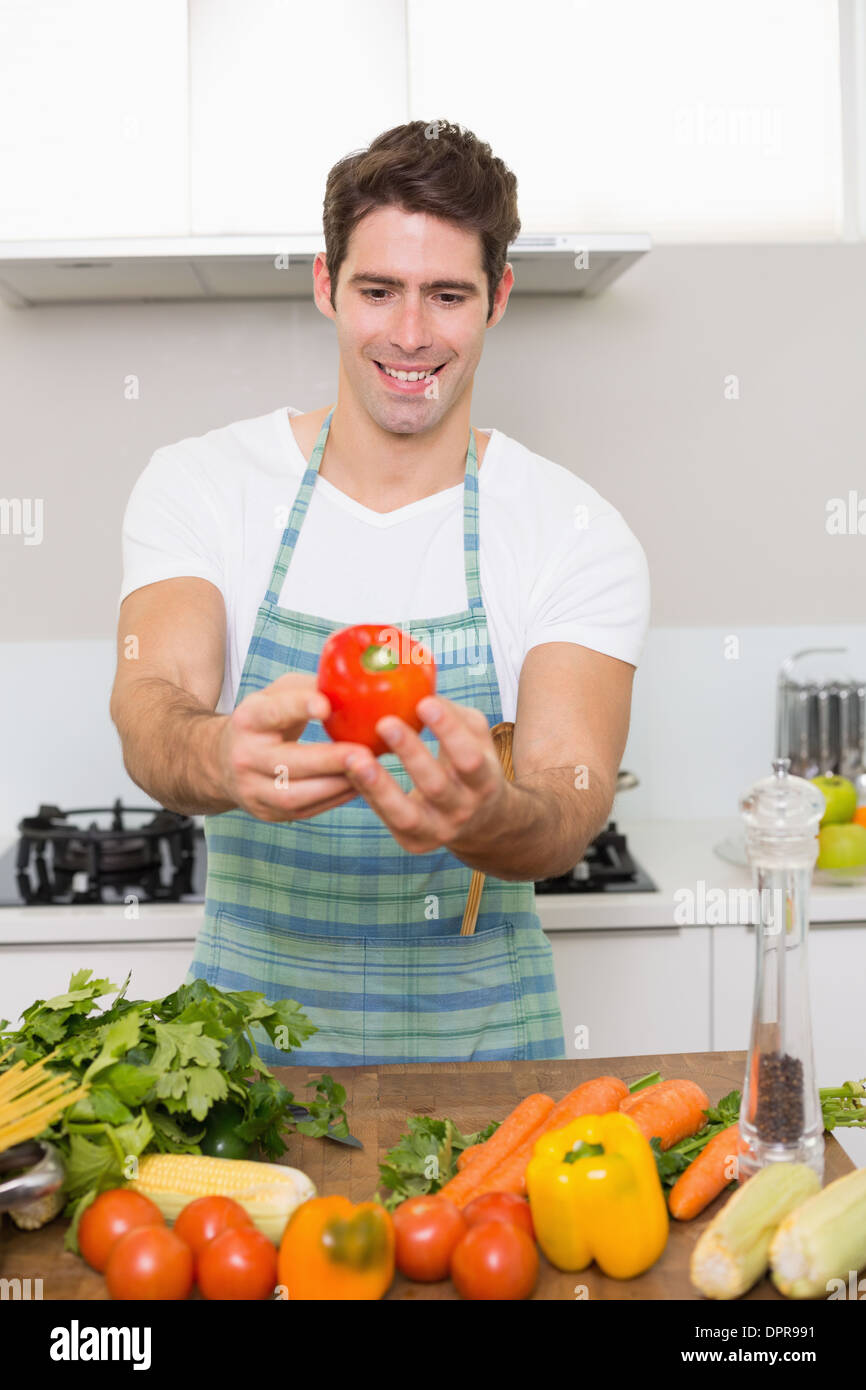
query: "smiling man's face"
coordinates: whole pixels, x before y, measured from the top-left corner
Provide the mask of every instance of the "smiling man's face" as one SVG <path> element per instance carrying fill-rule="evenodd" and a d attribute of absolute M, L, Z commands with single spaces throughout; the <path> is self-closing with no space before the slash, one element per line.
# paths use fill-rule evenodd
<path fill-rule="evenodd" d="M 422 433 L 436 427 L 469 388 L 482 353 L 485 330 L 501 317 L 512 279 L 508 266 L 489 321 L 487 278 L 483 269 L 480 235 L 425 213 L 409 213 L 396 206 L 375 209 L 361 220 L 349 239 L 347 255 L 339 270 L 334 310 L 330 303 L 330 285 L 323 259 L 316 266 L 316 301 L 321 310 L 335 320 L 341 358 L 341 373 L 355 397 L 381 429 L 400 434 Z"/>

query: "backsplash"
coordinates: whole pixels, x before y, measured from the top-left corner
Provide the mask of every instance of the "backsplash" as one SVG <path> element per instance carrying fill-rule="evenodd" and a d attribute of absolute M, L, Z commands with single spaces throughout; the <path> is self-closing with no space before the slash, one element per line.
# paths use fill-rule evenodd
<path fill-rule="evenodd" d="M 776 678 L 783 659 L 801 649 L 817 646 L 843 646 L 850 652 L 839 664 L 866 679 L 866 625 L 699 628 L 651 628 L 635 680 L 631 730 L 622 765 L 637 774 L 641 785 L 621 795 L 620 808 L 631 819 L 681 820 L 736 816 L 739 797 L 759 777 L 769 773 L 774 747 Z M 152 804 L 124 771 L 118 736 L 107 713 L 116 657 L 113 640 L 0 643 L 6 738 L 0 778 L 0 839 L 14 839 L 18 820 L 49 799 L 64 808 L 109 805 L 118 796 L 131 805 Z"/>

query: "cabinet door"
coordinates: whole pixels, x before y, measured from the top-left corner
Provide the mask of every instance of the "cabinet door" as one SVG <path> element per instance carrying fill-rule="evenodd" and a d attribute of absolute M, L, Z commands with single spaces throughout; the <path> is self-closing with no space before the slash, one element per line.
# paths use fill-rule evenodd
<path fill-rule="evenodd" d="M 0 1019 L 6 1018 L 12 1028 L 19 1026 L 21 1012 L 37 999 L 49 999 L 67 991 L 71 974 L 85 966 L 91 969 L 94 978 L 105 978 L 120 986 L 131 971 L 131 978 L 126 997 L 130 999 L 160 999 L 181 985 L 192 958 L 194 943 L 190 941 L 160 941 L 57 945 L 58 944 L 0 948 Z M 107 995 L 102 1002 L 104 1007 L 111 999 Z"/>
<path fill-rule="evenodd" d="M 642 230 L 667 240 L 773 240 L 838 238 L 842 232 L 839 99 L 839 43 L 835 5 L 763 4 L 709 5 L 692 1 L 600 0 L 440 0 L 408 0 L 411 117 L 448 119 L 472 128 L 517 174 L 522 232 Z"/>
<path fill-rule="evenodd" d="M 866 924 L 845 923 L 812 927 L 809 934 L 810 978 L 815 1064 L 819 1086 L 840 1086 L 845 1080 L 866 1080 L 866 928 Z M 866 1130 L 840 1129 L 835 1131 L 836 1137 L 858 1166 L 866 1166 Z"/>
<path fill-rule="evenodd" d="M 0 167 L 2 171 L 0 239 L 181 235 L 188 231 L 187 62 L 187 18 L 184 0 L 22 0 L 4 0 L 0 8 Z"/>
<path fill-rule="evenodd" d="M 354 0 L 332 0 L 325 10 L 291 0 L 190 0 L 190 111 L 192 227 L 194 234 L 320 232 L 325 181 L 330 167 L 343 156 L 368 144 L 375 135 L 407 119 L 406 42 L 404 0 L 378 0 L 373 9 Z"/>
<path fill-rule="evenodd" d="M 566 1056 L 601 1057 L 662 1052 L 706 1051 L 710 1046 L 709 1002 L 710 996 L 709 927 L 696 926 L 688 928 L 549 932 L 565 1031 Z"/>
<path fill-rule="evenodd" d="M 713 1050 L 740 1050 L 748 1048 L 752 1014 L 755 973 L 756 936 L 754 927 L 734 924 L 709 928 L 711 935 L 711 958 L 713 982 L 713 1004 L 711 1046 Z"/>

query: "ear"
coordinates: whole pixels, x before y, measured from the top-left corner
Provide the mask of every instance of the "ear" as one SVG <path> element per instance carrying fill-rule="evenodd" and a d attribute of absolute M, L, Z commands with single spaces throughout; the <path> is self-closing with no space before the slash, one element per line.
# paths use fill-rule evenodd
<path fill-rule="evenodd" d="M 335 310 L 331 302 L 331 294 L 332 288 L 331 279 L 324 253 L 318 252 L 315 258 L 313 268 L 314 290 L 314 300 L 317 307 L 322 314 L 331 319 L 335 318 Z"/>
<path fill-rule="evenodd" d="M 511 263 L 506 263 L 501 279 L 494 294 L 493 303 L 493 311 L 486 325 L 489 328 L 495 325 L 504 315 L 507 303 L 514 284 L 514 275 Z"/>

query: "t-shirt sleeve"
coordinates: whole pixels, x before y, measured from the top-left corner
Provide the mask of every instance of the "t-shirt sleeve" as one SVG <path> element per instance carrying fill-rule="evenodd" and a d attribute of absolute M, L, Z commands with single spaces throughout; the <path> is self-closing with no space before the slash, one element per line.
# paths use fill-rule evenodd
<path fill-rule="evenodd" d="M 182 577 L 199 577 L 210 581 L 226 595 L 219 515 L 210 489 L 199 468 L 175 446 L 156 451 L 134 485 L 125 510 L 122 531 L 123 578 L 118 603 L 118 611 L 124 598 L 136 589 L 161 580 Z"/>
<path fill-rule="evenodd" d="M 645 641 L 650 616 L 650 584 L 648 564 L 643 548 L 618 511 L 607 505 L 599 509 L 592 508 L 586 524 L 576 529 L 555 552 L 539 574 L 530 594 L 527 618 L 526 650 L 544 642 L 571 641 L 637 666 Z"/>

